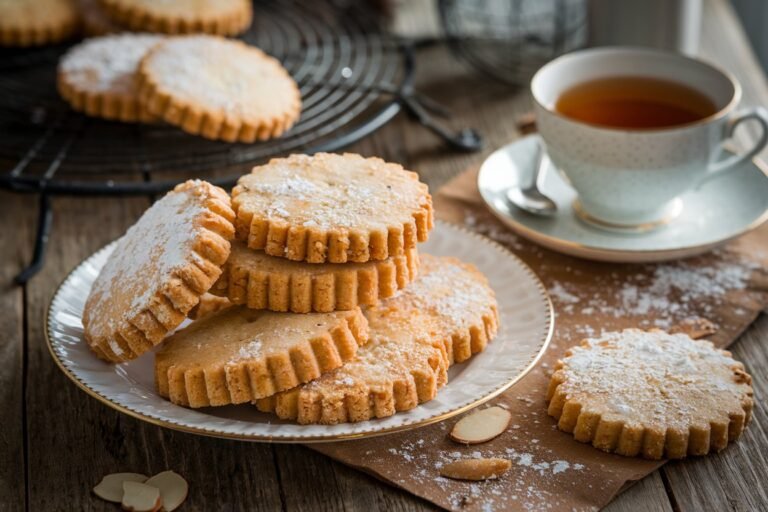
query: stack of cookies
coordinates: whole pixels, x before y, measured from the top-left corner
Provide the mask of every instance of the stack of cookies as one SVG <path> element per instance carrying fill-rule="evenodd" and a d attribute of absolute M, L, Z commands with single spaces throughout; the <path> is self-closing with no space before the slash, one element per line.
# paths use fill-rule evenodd
<path fill-rule="evenodd" d="M 94 284 L 84 314 L 85 338 L 98 356 L 112 362 L 128 361 L 162 342 L 154 357 L 157 391 L 172 402 L 191 408 L 246 403 L 300 423 L 334 424 L 389 416 L 434 398 L 447 381 L 447 367 L 482 351 L 498 330 L 496 299 L 484 276 L 472 266 L 451 258 L 419 254 L 416 243 L 426 240 L 434 222 L 430 194 L 416 174 L 382 160 L 350 154 L 321 154 L 275 159 L 240 179 L 230 198 L 224 191 L 203 182 L 187 182 L 159 201 L 123 236 Z M 194 322 L 170 335 L 209 292 L 218 297 L 214 313 L 205 314 L 200 308 Z"/>

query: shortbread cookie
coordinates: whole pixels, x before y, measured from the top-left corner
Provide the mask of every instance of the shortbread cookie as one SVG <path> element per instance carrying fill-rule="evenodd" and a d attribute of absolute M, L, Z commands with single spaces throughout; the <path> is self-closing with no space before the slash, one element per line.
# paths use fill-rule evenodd
<path fill-rule="evenodd" d="M 252 19 L 252 6 L 250 0 L 175 0 L 171 1 L 145 0 L 99 0 L 106 12 L 121 24 L 135 31 L 141 31 L 171 34 L 205 33 L 229 36 L 238 34 L 244 31 L 250 26 Z"/>
<path fill-rule="evenodd" d="M 75 33 L 79 25 L 79 15 L 73 0 L 0 0 L 0 46 L 17 46 L 22 47 L 43 45 L 63 41 Z"/>
<path fill-rule="evenodd" d="M 350 311 L 301 315 L 251 310 L 237 305 L 195 322 L 169 337 L 157 353 L 155 361 L 155 377 L 159 394 L 174 403 L 190 407 L 214 406 L 253 401 L 302 384 L 338 367 L 355 356 L 359 347 L 368 341 L 367 322 L 360 309 Z"/>
<path fill-rule="evenodd" d="M 434 398 L 437 392 L 447 381 L 447 369 L 450 363 L 447 349 L 466 343 L 479 350 L 495 335 L 497 327 L 496 304 L 492 296 L 485 302 L 467 296 L 465 282 L 477 279 L 479 273 L 472 267 L 452 259 L 423 255 L 419 278 L 395 296 L 366 311 L 371 341 L 360 350 L 354 360 L 310 383 L 256 402 L 259 410 L 276 413 L 280 418 L 296 420 L 303 424 L 331 424 L 360 421 L 391 416 L 397 412 L 411 409 Z M 456 284 L 452 294 L 446 295 L 440 285 L 442 279 L 436 275 L 445 275 Z"/>
<path fill-rule="evenodd" d="M 117 243 L 103 268 L 94 282 L 84 308 L 83 319 L 85 340 L 99 357 L 112 362 L 121 362 L 133 359 L 162 341 L 168 333 L 177 327 L 218 278 L 230 251 L 230 241 L 234 235 L 233 214 L 226 191 L 202 181 L 194 180 L 179 185 L 145 212 Z"/>
<path fill-rule="evenodd" d="M 298 155 L 272 160 L 266 165 L 255 167 L 251 173 L 240 178 L 233 192 L 233 205 L 237 214 L 237 236 L 253 249 L 263 250 L 268 254 L 297 261 L 342 263 L 382 260 L 416 246 L 417 242 L 426 240 L 433 225 L 432 201 L 427 185 L 420 182 L 416 173 L 406 171 L 399 164 L 387 163 L 378 158 L 364 158 L 360 155 L 319 153 L 313 156 Z"/>
<path fill-rule="evenodd" d="M 371 261 L 363 263 L 331 264 L 314 264 L 292 261 L 249 249 L 242 242 L 236 241 L 221 276 L 211 289 L 212 293 L 226 297 L 234 304 L 243 304 L 250 308 L 299 313 L 350 310 L 360 306 L 369 306 L 377 304 L 379 300 L 390 297 L 415 279 L 418 266 L 418 254 L 416 249 L 408 249 L 402 256 L 394 256 L 382 261 Z"/>
<path fill-rule="evenodd" d="M 77 31 L 80 21 L 75 5 L 74 0 L 0 0 L 0 46 L 38 46 L 46 44 L 57 43 L 69 38 Z"/>
<path fill-rule="evenodd" d="M 189 133 L 230 142 L 252 142 L 280 136 L 297 121 L 301 108 L 301 96 L 297 85 L 280 63 L 260 50 L 241 42 L 213 36 L 200 36 L 170 38 L 148 54 L 141 63 L 139 77 L 141 84 L 141 101 L 151 113 Z"/>
<path fill-rule="evenodd" d="M 128 122 L 141 121 L 148 121 L 153 118 L 141 106 L 138 99 L 138 84 L 136 74 L 140 60 L 148 51 L 162 40 L 163 36 L 144 34 L 120 34 L 89 39 L 69 50 L 60 62 L 58 72 L 58 88 L 61 95 L 75 110 L 81 111 L 89 115 Z"/>
<path fill-rule="evenodd" d="M 585 340 L 581 345 L 568 351 L 564 359 L 558 362 L 548 390 L 549 414 L 558 419 L 558 428 L 573 433 L 576 440 L 592 444 L 602 450 L 628 456 L 641 455 L 648 459 L 677 458 L 722 450 L 729 442 L 737 439 L 750 419 L 753 404 L 751 379 L 740 362 L 735 361 L 729 352 L 715 348 L 711 342 L 694 340 L 685 334 L 669 334 L 659 330 L 645 331 L 630 329 L 606 334 L 598 338 Z"/>

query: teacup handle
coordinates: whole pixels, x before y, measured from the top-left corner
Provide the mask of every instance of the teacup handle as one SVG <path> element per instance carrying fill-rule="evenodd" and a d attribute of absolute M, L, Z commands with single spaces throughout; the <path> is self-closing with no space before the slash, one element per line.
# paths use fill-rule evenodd
<path fill-rule="evenodd" d="M 746 162 L 748 162 L 764 148 L 768 143 L 768 110 L 762 107 L 755 107 L 742 110 L 733 114 L 726 124 L 724 132 L 723 142 L 732 137 L 737 126 L 746 121 L 751 120 L 756 120 L 760 124 L 761 130 L 761 134 L 759 139 L 750 150 L 743 154 L 731 156 L 724 160 L 710 165 L 708 171 L 703 177 L 697 185 L 700 185 L 725 174 L 739 167 Z"/>

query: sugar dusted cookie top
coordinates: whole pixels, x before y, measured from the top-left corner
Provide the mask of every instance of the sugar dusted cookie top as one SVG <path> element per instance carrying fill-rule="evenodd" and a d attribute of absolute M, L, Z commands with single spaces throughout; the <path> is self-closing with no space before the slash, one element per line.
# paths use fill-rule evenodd
<path fill-rule="evenodd" d="M 104 92 L 121 95 L 136 100 L 137 91 L 136 71 L 141 60 L 149 50 L 162 40 L 162 36 L 147 34 L 119 34 L 88 39 L 69 50 L 59 63 L 59 79 L 63 80 L 76 89 L 96 93 Z"/>
<path fill-rule="evenodd" d="M 684 334 L 670 334 L 657 330 L 647 331 L 628 329 L 621 332 L 607 333 L 598 338 L 585 340 L 581 346 L 570 349 L 558 364 L 549 387 L 549 413 L 559 419 L 560 428 L 573 433 L 579 441 L 591 442 L 598 448 L 627 455 L 642 455 L 649 458 L 678 458 L 690 454 L 704 454 L 712 449 L 719 450 L 740 434 L 751 413 L 752 403 L 751 379 L 741 363 L 734 360 L 729 352 L 717 349 L 708 341 L 694 340 Z"/>
<path fill-rule="evenodd" d="M 246 0 L 99 0 L 101 5 L 111 17 L 133 30 L 165 33 L 170 34 L 203 33 L 223 35 L 235 35 L 245 30 L 250 26 L 252 18 L 252 9 L 251 2 Z"/>
<path fill-rule="evenodd" d="M 116 244 L 114 249 L 95 281 L 85 305 L 83 320 L 86 340 L 99 357 L 112 362 L 126 361 L 134 358 L 161 342 L 168 332 L 177 327 L 219 276 L 230 251 L 230 241 L 233 236 L 232 213 L 226 191 L 196 179 L 179 185 L 147 210 Z"/>
<path fill-rule="evenodd" d="M 137 71 L 139 63 L 146 53 L 162 40 L 162 36 L 147 34 L 121 34 L 88 39 L 69 50 L 60 61 L 57 76 L 57 84 L 60 94 L 74 109 L 91 115 L 128 122 L 152 120 L 152 116 L 148 114 L 139 102 L 138 93 Z"/>
<path fill-rule="evenodd" d="M 484 329 L 495 333 L 496 327 L 495 320 L 498 316 L 495 294 L 489 285 L 485 276 L 472 265 L 450 257 L 436 257 L 424 254 L 421 259 L 420 276 L 411 285 L 385 304 L 389 308 L 404 310 L 418 310 L 426 314 L 431 320 L 431 327 L 441 332 L 450 332 L 459 329 L 469 329 L 474 326 L 481 326 L 493 320 L 493 325 L 485 325 Z M 456 339 L 447 349 L 450 362 L 462 362 L 485 348 L 485 342 L 464 343 Z M 387 309 L 378 308 L 370 311 L 369 316 L 379 314 Z M 419 332 L 412 332 L 415 337 Z"/>
<path fill-rule="evenodd" d="M 268 254 L 297 261 L 342 263 L 385 259 L 415 246 L 417 242 L 426 240 L 433 223 L 432 204 L 427 185 L 421 183 L 415 173 L 404 170 L 400 165 L 385 162 L 378 158 L 365 158 L 359 155 L 319 153 L 313 156 L 297 155 L 273 160 L 242 177 L 233 191 L 233 205 L 237 214 L 237 236 L 254 249 L 262 249 Z"/>
<path fill-rule="evenodd" d="M 155 363 L 156 380 L 160 394 L 181 405 L 197 407 L 252 401 L 293 387 L 316 378 L 351 359 L 368 338 L 367 323 L 360 309 L 345 312 L 298 314 L 257 311 L 237 306 L 233 306 L 195 322 L 188 327 L 172 335 L 157 353 Z"/>
<path fill-rule="evenodd" d="M 264 400 L 256 401 L 260 410 L 276 412 L 281 418 L 296 420 L 300 423 L 330 424 L 390 416 L 396 412 L 410 409 L 421 403 L 432 399 L 447 380 L 447 368 L 450 364 L 449 353 L 457 351 L 461 354 L 479 351 L 495 336 L 498 324 L 496 302 L 482 275 L 473 267 L 452 258 L 439 258 L 423 254 L 419 278 L 396 296 L 366 310 L 370 335 L 370 342 L 359 351 L 356 358 L 343 366 L 307 384 Z M 482 294 L 478 300 L 457 299 L 465 311 L 461 313 L 445 302 L 451 300 L 450 289 L 432 285 L 437 281 L 429 277 L 433 274 L 450 274 L 453 298 L 477 291 Z M 479 289 L 469 284 L 479 280 Z"/>
<path fill-rule="evenodd" d="M 281 135 L 298 119 L 301 106 L 300 92 L 295 82 L 279 62 L 257 48 L 241 42 L 214 36 L 195 35 L 169 39 L 150 52 L 140 66 L 139 77 L 142 83 L 142 101 L 150 112 L 190 133 L 227 141 L 251 142 Z"/>

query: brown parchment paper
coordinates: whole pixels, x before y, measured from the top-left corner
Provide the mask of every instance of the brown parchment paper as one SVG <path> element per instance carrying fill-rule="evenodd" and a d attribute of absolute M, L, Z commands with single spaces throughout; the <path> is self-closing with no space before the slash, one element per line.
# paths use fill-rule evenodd
<path fill-rule="evenodd" d="M 612 264 L 586 261 L 551 252 L 512 234 L 485 210 L 476 188 L 476 168 L 459 175 L 438 192 L 435 202 L 439 218 L 472 228 L 504 244 L 535 270 L 551 293 L 556 315 L 554 339 L 543 359 L 521 382 L 490 403 L 508 408 L 514 416 L 507 432 L 489 443 L 467 447 L 448 440 L 447 433 L 458 418 L 408 432 L 362 440 L 315 445 L 311 448 L 410 492 L 447 509 L 479 511 L 502 510 L 590 510 L 605 506 L 622 490 L 664 463 L 605 454 L 556 429 L 554 420 L 546 414 L 545 392 L 553 364 L 566 349 L 588 336 L 627 327 L 671 327 L 691 318 L 705 318 L 714 322 L 719 330 L 710 338 L 720 346 L 727 346 L 749 325 L 768 304 L 768 224 L 709 254 L 681 261 L 651 265 Z M 504 456 L 513 462 L 511 470 L 498 480 L 476 483 L 447 480 L 437 475 L 440 465 L 459 458 L 472 456 Z"/>

